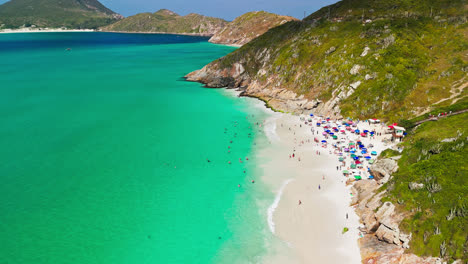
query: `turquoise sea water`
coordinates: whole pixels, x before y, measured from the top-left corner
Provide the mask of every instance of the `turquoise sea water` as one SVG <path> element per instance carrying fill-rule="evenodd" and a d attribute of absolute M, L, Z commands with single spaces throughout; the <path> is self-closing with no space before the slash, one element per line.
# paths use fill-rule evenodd
<path fill-rule="evenodd" d="M 254 263 L 265 253 L 266 225 L 259 201 L 269 196 L 260 183 L 250 183 L 256 178 L 255 167 L 254 143 L 261 135 L 253 125 L 262 118 L 262 113 L 252 106 L 251 99 L 228 96 L 226 91 L 202 88 L 200 84 L 183 81 L 182 76 L 229 52 L 234 48 L 210 44 L 203 38 L 179 36 L 97 33 L 39 33 L 35 34 L 0 34 L 0 263 Z"/>

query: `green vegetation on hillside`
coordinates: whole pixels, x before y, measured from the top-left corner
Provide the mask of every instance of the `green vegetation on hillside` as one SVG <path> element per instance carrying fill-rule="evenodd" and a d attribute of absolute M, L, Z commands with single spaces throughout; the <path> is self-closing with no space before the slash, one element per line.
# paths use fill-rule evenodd
<path fill-rule="evenodd" d="M 122 17 L 104 6 L 98 0 L 12 0 L 0 6 L 0 29 L 5 28 L 15 29 L 15 28 L 35 26 L 43 28 L 45 27 L 56 28 L 63 27 L 75 29 L 94 29 L 114 22 Z"/>
<path fill-rule="evenodd" d="M 142 13 L 126 18 L 106 27 L 102 28 L 103 30 L 108 31 L 137 32 L 154 32 L 177 33 L 213 34 L 223 28 L 227 22 L 224 20 L 219 18 L 209 17 L 197 14 L 189 14 L 185 16 L 181 16 L 169 10 L 162 9 L 154 13 Z"/>
<path fill-rule="evenodd" d="M 438 121 L 431 121 L 424 123 L 410 132 L 403 145 L 405 148 L 399 161 L 399 169 L 388 184 L 388 198 L 398 205 L 398 209 L 408 215 L 399 226 L 405 232 L 413 234 L 409 250 L 419 255 L 438 256 L 448 259 L 461 259 L 465 262 L 468 261 L 468 170 L 467 164 L 468 156 L 468 113 L 443 118 Z M 410 183 L 425 184 L 419 189 L 410 190 Z"/>
<path fill-rule="evenodd" d="M 465 0 L 422 1 L 398 0 L 383 1 L 357 0 L 345 0 L 331 6 L 323 8 L 302 21 L 292 21 L 272 29 L 230 54 L 214 62 L 219 68 L 230 68 L 236 62 L 243 64 L 249 78 L 259 82 L 265 87 L 279 87 L 291 90 L 310 99 L 337 100 L 343 116 L 366 118 L 373 117 L 395 121 L 412 118 L 428 110 L 435 104 L 449 105 L 466 96 L 466 77 L 468 70 L 468 34 L 466 14 L 468 5 Z"/>

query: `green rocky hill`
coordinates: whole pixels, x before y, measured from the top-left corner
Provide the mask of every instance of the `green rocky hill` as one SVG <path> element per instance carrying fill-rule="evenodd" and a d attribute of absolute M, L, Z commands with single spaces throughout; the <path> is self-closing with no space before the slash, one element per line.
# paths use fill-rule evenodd
<path fill-rule="evenodd" d="M 357 117 L 361 118 L 372 117 L 395 120 L 412 118 L 428 111 L 434 106 L 450 105 L 466 95 L 468 60 L 467 0 L 420 1 L 400 0 L 345 0 L 324 8 L 301 21 L 291 21 L 272 29 L 230 54 L 211 63 L 201 70 L 187 75 L 188 80 L 204 82 L 208 87 L 239 86 L 245 87 L 245 94 L 263 99 L 275 109 L 293 112 L 315 112 L 334 116 Z"/>
<path fill-rule="evenodd" d="M 185 16 L 181 16 L 169 10 L 162 9 L 154 13 L 142 13 L 126 18 L 111 25 L 102 28 L 103 31 L 132 32 L 174 33 L 185 34 L 190 34 L 213 35 L 224 27 L 228 23 L 224 20 L 219 18 L 209 17 L 197 14 L 189 14 Z"/>
<path fill-rule="evenodd" d="M 224 28 L 213 36 L 209 41 L 213 43 L 236 45 L 243 45 L 255 38 L 263 34 L 271 28 L 281 25 L 289 21 L 296 20 L 296 18 L 274 14 L 262 11 L 256 11 L 244 14 L 238 17 Z"/>
<path fill-rule="evenodd" d="M 33 25 L 40 28 L 48 27 L 53 28 L 64 27 L 76 29 L 83 28 L 90 29 L 95 28 L 112 23 L 122 18 L 122 16 L 107 8 L 96 0 L 12 0 L 0 5 L 0 28 L 17 28 L 25 26 L 28 27 Z"/>
<path fill-rule="evenodd" d="M 453 263 L 466 263 L 468 259 L 468 223 L 467 202 L 468 170 L 465 164 L 468 158 L 467 139 L 468 79 L 468 31 L 467 26 L 468 2 L 464 0 L 345 0 L 323 8 L 301 21 L 291 21 L 270 30 L 231 53 L 186 76 L 187 80 L 202 82 L 208 87 L 240 87 L 245 95 L 259 98 L 276 110 L 299 113 L 312 113 L 338 117 L 375 118 L 398 123 L 407 128 L 408 136 L 400 146 L 404 151 L 389 150 L 382 154 L 382 158 L 395 156 L 399 167 L 386 184 L 377 187 L 376 198 L 380 207 L 385 200 L 395 205 L 397 226 L 385 226 L 382 230 L 400 230 L 410 237 L 408 249 L 400 247 L 387 237 L 371 233 L 365 236 L 373 240 L 362 240 L 361 247 L 363 262 L 384 263 Z M 451 111 L 458 114 L 419 124 L 430 115 Z M 376 222 L 370 215 L 359 215 L 364 224 Z M 369 181 L 360 181 L 358 186 L 373 183 Z"/>

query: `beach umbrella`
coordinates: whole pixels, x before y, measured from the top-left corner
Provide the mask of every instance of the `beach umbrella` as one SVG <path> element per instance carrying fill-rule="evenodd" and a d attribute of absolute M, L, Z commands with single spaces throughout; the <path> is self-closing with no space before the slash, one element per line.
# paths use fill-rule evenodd
<path fill-rule="evenodd" d="M 362 168 L 363 166 L 363 164 L 357 164 L 358 169 L 359 168 Z"/>
<path fill-rule="evenodd" d="M 351 154 L 351 155 L 349 156 L 353 158 L 357 156 L 355 154 Z"/>
<path fill-rule="evenodd" d="M 350 150 L 348 148 L 344 148 L 344 151 L 347 152 Z"/>
<path fill-rule="evenodd" d="M 339 157 L 339 161 L 343 161 L 345 159 L 343 157 Z"/>
<path fill-rule="evenodd" d="M 339 138 L 335 135 L 334 134 L 332 138 L 335 140 L 337 140 Z"/>
<path fill-rule="evenodd" d="M 368 160 L 372 159 L 371 158 L 370 156 L 365 156 L 364 158 Z"/>
<path fill-rule="evenodd" d="M 351 164 L 350 166 L 352 169 L 356 169 L 356 165 L 355 164 Z"/>
<path fill-rule="evenodd" d="M 355 130 L 355 133 L 359 133 L 361 131 L 359 130 Z"/>
<path fill-rule="evenodd" d="M 329 134 L 333 136 L 335 134 L 333 132 L 329 132 Z"/>
<path fill-rule="evenodd" d="M 368 179 L 374 179 L 374 176 L 373 175 L 369 175 Z"/>
<path fill-rule="evenodd" d="M 309 115 L 312 117 L 315 115 L 311 114 Z"/>
<path fill-rule="evenodd" d="M 324 135 L 327 135 L 327 133 L 325 132 L 321 133 Z"/>
<path fill-rule="evenodd" d="M 350 141 L 349 146 L 355 145 L 355 143 L 351 142 Z"/>
<path fill-rule="evenodd" d="M 371 158 L 368 162 L 369 164 L 373 164 L 374 162 L 373 158 L 372 160 Z"/>
<path fill-rule="evenodd" d="M 364 150 L 363 151 L 362 149 L 361 154 L 366 154 L 368 152 Z"/>
<path fill-rule="evenodd" d="M 323 143 L 327 143 L 327 141 L 325 140 L 320 141 Z"/>
<path fill-rule="evenodd" d="M 362 163 L 358 160 L 356 160 L 355 163 L 357 165 Z"/>
<path fill-rule="evenodd" d="M 366 137 L 368 135 L 366 133 L 362 133 L 360 134 L 362 137 Z"/>
<path fill-rule="evenodd" d="M 343 174 L 348 174 L 350 172 L 347 170 L 343 170 Z"/>
<path fill-rule="evenodd" d="M 364 148 L 360 148 L 363 150 L 367 150 L 367 148 L 363 147 Z"/>
<path fill-rule="evenodd" d="M 370 132 L 367 130 L 362 131 L 365 133 L 366 133 Z"/>
<path fill-rule="evenodd" d="M 371 154 L 372 155 L 377 155 L 377 152 L 376 151 L 372 151 Z"/>
<path fill-rule="evenodd" d="M 361 180 L 362 179 L 361 176 L 357 175 L 354 176 L 355 180 Z"/>
<path fill-rule="evenodd" d="M 354 150 L 352 150 L 349 152 L 354 154 L 356 151 Z"/>
<path fill-rule="evenodd" d="M 356 156 L 352 158 L 355 160 L 359 160 L 359 157 Z"/>

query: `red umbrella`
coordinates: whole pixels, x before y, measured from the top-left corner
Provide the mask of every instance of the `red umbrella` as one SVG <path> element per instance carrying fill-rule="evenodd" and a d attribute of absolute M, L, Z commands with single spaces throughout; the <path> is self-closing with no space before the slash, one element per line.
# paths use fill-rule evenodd
<path fill-rule="evenodd" d="M 357 161 L 356 159 L 355 164 L 361 164 L 361 163 L 358 159 Z"/>

